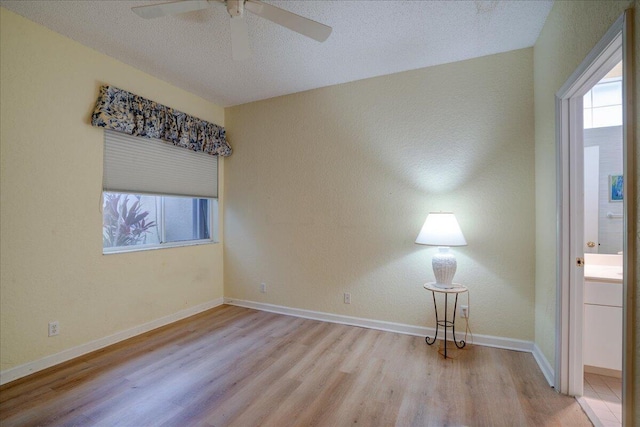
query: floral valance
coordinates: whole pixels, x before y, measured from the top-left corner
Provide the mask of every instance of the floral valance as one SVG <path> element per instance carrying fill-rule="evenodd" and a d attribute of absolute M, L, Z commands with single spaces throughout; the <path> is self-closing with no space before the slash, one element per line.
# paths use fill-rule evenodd
<path fill-rule="evenodd" d="M 92 125 L 137 136 L 160 139 L 194 151 L 200 151 L 213 155 L 229 156 L 233 151 L 226 140 L 224 128 L 131 93 L 112 86 L 105 85 L 100 88 L 100 92 L 92 118 Z"/>

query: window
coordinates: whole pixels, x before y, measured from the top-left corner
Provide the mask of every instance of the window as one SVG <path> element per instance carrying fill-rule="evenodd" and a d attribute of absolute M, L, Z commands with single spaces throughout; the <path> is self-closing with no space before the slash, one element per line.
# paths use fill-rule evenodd
<path fill-rule="evenodd" d="M 209 243 L 217 241 L 217 157 L 202 153 L 197 153 L 157 140 L 151 140 L 105 130 L 104 180 L 103 187 L 103 253 L 112 253 Z"/>
<path fill-rule="evenodd" d="M 217 211 L 217 200 L 210 199 L 103 192 L 103 253 L 118 252 L 205 243 L 216 241 L 216 237 L 211 229 L 211 225 L 216 223 L 213 213 Z"/>
<path fill-rule="evenodd" d="M 583 98 L 584 112 L 584 129 L 617 126 L 622 126 L 622 84 L 621 77 L 604 78 L 590 90 Z"/>

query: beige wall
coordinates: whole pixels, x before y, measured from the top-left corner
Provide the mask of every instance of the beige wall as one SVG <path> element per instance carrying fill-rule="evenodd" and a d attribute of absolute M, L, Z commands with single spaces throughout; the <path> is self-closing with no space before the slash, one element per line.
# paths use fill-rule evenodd
<path fill-rule="evenodd" d="M 552 366 L 554 362 L 556 287 L 555 281 L 556 263 L 555 241 L 556 211 L 555 94 L 615 21 L 633 1 L 556 1 L 534 48 L 535 125 L 536 189 L 536 309 L 535 340 Z M 640 406 L 638 399 L 640 395 L 640 372 L 636 368 L 636 406 Z M 638 4 L 636 0 L 636 41 L 639 33 Z M 640 348 L 636 347 L 635 354 L 629 354 L 639 363 Z M 636 109 L 640 110 L 640 96 L 636 87 Z M 639 68 L 636 56 L 636 82 L 640 81 L 638 74 Z M 638 287 L 637 277 L 632 286 Z M 636 335 L 640 331 L 636 324 Z M 635 416 L 640 418 L 640 410 Z"/>
<path fill-rule="evenodd" d="M 226 110 L 226 125 L 235 153 L 226 161 L 225 240 L 225 296 L 279 305 L 413 325 L 433 326 L 432 303 L 422 284 L 433 279 L 430 257 L 437 249 L 413 244 L 428 211 L 453 210 L 470 245 L 453 249 L 459 259 L 456 280 L 470 286 L 473 333 L 528 340 L 534 339 L 534 202 L 532 48 L 461 62 L 365 80 L 233 107 Z M 343 292 L 351 292 L 352 304 L 343 304 Z M 259 282 L 267 283 L 267 294 L 259 293 Z"/>
<path fill-rule="evenodd" d="M 224 126 L 224 109 L 96 52 L 0 8 L 0 76 L 1 206 L 0 369 L 5 370 L 145 323 L 221 297 L 223 293 L 222 244 L 103 256 L 101 235 L 102 129 L 91 127 L 89 120 L 101 84 L 109 83 Z M 56 337 L 47 338 L 47 322 L 60 321 L 61 334 Z"/>

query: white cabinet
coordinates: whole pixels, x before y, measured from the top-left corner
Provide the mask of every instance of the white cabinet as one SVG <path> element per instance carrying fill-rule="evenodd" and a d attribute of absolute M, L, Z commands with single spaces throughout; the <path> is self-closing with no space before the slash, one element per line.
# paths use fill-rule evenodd
<path fill-rule="evenodd" d="M 585 332 L 583 359 L 585 365 L 616 370 L 622 370 L 622 307 L 615 307 L 585 304 L 585 322 L 584 326 Z"/>
<path fill-rule="evenodd" d="M 585 281 L 585 288 L 583 358 L 584 365 L 615 370 L 622 370 L 622 283 L 605 283 Z"/>

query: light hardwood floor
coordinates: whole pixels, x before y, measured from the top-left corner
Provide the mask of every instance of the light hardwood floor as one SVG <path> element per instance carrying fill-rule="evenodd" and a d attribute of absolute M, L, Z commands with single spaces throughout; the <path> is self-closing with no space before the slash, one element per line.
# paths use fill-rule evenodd
<path fill-rule="evenodd" d="M 474 346 L 458 352 L 456 360 L 443 360 L 435 348 L 426 345 L 424 338 L 298 318 L 225 305 L 3 386 L 0 390 L 0 426 L 56 425 L 97 426 L 351 426 L 543 426 L 547 425 L 586 426 L 592 425 L 575 400 L 558 394 L 547 385 L 531 354 Z"/>

